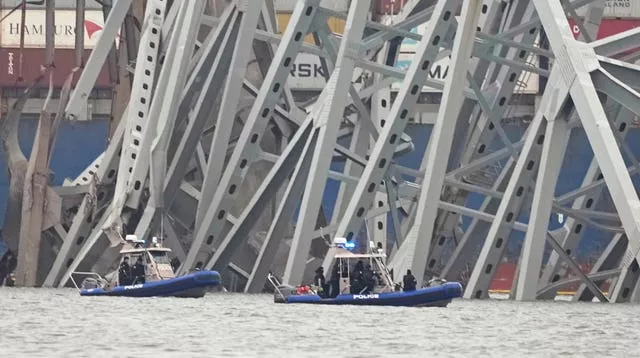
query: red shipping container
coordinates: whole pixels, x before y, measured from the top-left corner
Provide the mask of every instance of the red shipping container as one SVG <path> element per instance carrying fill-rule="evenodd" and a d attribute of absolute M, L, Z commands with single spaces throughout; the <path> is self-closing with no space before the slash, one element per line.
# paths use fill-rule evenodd
<path fill-rule="evenodd" d="M 605 38 L 640 26 L 640 19 L 636 20 L 626 19 L 603 19 L 598 30 L 597 39 Z M 580 33 L 580 29 L 579 28 L 572 19 L 568 19 L 569 23 L 576 40 Z"/>
<path fill-rule="evenodd" d="M 394 14 L 398 14 L 400 11 L 409 0 L 377 0 L 374 5 L 375 9 L 374 10 L 377 14 L 384 15 Z"/>
<path fill-rule="evenodd" d="M 31 48 L 23 49 L 22 79 L 20 80 L 19 76 L 20 48 L 0 48 L 0 87 L 28 87 L 40 73 L 41 67 L 45 62 L 45 49 Z M 55 65 L 53 78 L 55 87 L 62 87 L 67 77 L 75 66 L 75 50 L 67 49 L 56 49 L 54 60 Z M 101 88 L 110 87 L 110 83 L 108 71 L 105 65 L 97 78 L 95 88 Z M 40 87 L 48 87 L 48 76 L 40 82 Z M 75 85 L 80 77 L 81 71 L 77 71 L 74 77 L 73 84 Z M 84 50 L 84 57 L 85 61 L 90 56 L 91 50 Z"/>

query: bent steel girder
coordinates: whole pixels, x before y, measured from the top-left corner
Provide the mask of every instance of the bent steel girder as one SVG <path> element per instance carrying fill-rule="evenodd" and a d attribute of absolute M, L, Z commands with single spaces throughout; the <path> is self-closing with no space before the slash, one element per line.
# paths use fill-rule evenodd
<path fill-rule="evenodd" d="M 459 126 L 466 123 L 467 118 L 471 118 L 471 129 L 467 131 L 472 140 L 468 139 L 463 142 L 458 142 L 459 146 L 466 145 L 466 151 L 462 154 L 463 150 L 459 147 L 449 159 L 448 171 L 456 167 L 460 160 L 463 165 L 473 159 L 485 154 L 486 149 L 499 133 L 501 138 L 509 148 L 515 149 L 507 139 L 500 125 L 500 120 L 510 106 L 504 104 L 509 102 L 519 83 L 515 80 L 521 77 L 522 71 L 518 68 L 502 67 L 492 64 L 487 74 L 488 62 L 480 60 L 473 77 L 480 84 L 483 79 L 496 78 L 502 83 L 499 92 L 493 95 L 493 99 L 487 97 L 487 102 L 491 103 L 490 107 L 480 105 L 476 106 L 476 102 L 468 102 L 460 113 Z M 440 238 L 434 241 L 428 268 L 432 270 L 440 259 L 448 237 L 445 233 L 453 232 L 458 225 L 459 215 L 454 213 L 442 212 L 439 218 L 434 235 Z M 476 231 L 485 227 L 488 231 L 488 223 L 473 218 L 470 228 L 464 235 L 460 245 L 448 263 L 455 262 L 462 262 L 459 257 L 466 257 L 473 247 L 468 247 L 484 236 Z M 512 8 L 505 20 L 507 25 L 513 27 L 519 25 L 523 19 L 533 18 L 534 14 L 531 8 L 527 10 L 528 1 L 519 1 L 511 4 Z M 521 59 L 528 56 L 528 52 L 517 48 L 508 48 L 503 46 L 497 48 L 494 52 L 513 59 Z M 449 196 L 450 200 L 458 205 L 465 205 L 469 191 L 454 186 L 450 188 Z M 501 10 L 500 15 L 506 10 L 504 4 L 488 6 L 487 20 L 483 27 L 489 27 L 489 31 L 496 31 L 491 17 L 497 10 Z M 538 29 L 534 27 L 520 37 L 520 44 L 533 44 Z M 457 277 L 457 273 L 450 274 L 451 268 L 446 265 L 443 273 L 450 277 Z M 482 206 L 483 212 L 491 199 L 487 198 Z M 411 223 L 415 215 L 415 209 L 408 215 Z M 457 133 L 459 140 L 463 139 L 464 133 Z M 424 168 L 425 163 L 424 159 L 420 169 Z M 493 189 L 503 187 L 498 186 Z"/>
<path fill-rule="evenodd" d="M 137 90 L 138 96 L 132 99 L 126 112 L 128 120 L 124 122 L 124 130 L 122 144 L 117 153 L 120 157 L 117 170 L 113 173 L 116 177 L 116 186 L 113 199 L 110 206 L 99 221 L 99 226 L 95 228 L 92 233 L 84 243 L 73 262 L 68 267 L 59 283 L 61 287 L 65 285 L 71 274 L 85 258 L 94 245 L 102 236 L 102 225 L 109 227 L 119 227 L 120 213 L 125 204 L 126 198 L 125 190 L 130 173 L 128 169 L 136 157 L 143 125 L 146 117 L 151 97 L 151 87 L 154 82 L 155 65 L 157 61 L 157 55 L 160 32 L 164 10 L 164 2 L 156 0 L 148 4 L 145 20 L 145 28 L 140 41 L 146 45 L 138 53 L 137 63 L 150 63 L 146 66 L 138 66 L 133 88 Z M 147 56 L 152 60 L 148 61 Z"/>
<path fill-rule="evenodd" d="M 427 76 L 428 71 L 438 55 L 440 47 L 440 41 L 446 37 L 450 29 L 450 21 L 460 3 L 456 0 L 438 2 L 433 12 L 432 19 L 441 19 L 441 21 L 430 21 L 415 54 L 401 87 L 389 113 L 385 126 L 380 133 L 375 145 L 370 153 L 370 158 L 356 187 L 353 198 L 346 209 L 344 217 L 341 221 L 336 235 L 352 240 L 364 223 L 364 212 L 370 207 L 378 187 L 386 174 L 391 158 L 384 158 L 393 152 L 400 136 L 404 130 L 410 114 L 416 105 L 418 93 Z M 330 249 L 323 264 L 328 273 L 332 265 L 332 250 Z"/>
<path fill-rule="evenodd" d="M 183 94 L 181 107 L 177 115 L 184 115 L 187 124 L 175 149 L 171 156 L 171 161 L 165 175 L 162 185 L 164 208 L 170 208 L 182 183 L 189 164 L 189 159 L 193 157 L 203 130 L 214 109 L 215 101 L 222 88 L 220 84 L 228 73 L 231 57 L 227 56 L 228 53 L 234 51 L 238 26 L 241 20 L 232 4 L 225 11 L 216 32 L 216 36 L 211 39 L 210 46 L 206 46 L 206 52 L 199 62 L 188 82 L 186 90 Z M 151 227 L 153 219 L 157 211 L 148 204 L 135 232 L 137 236 L 143 238 Z M 195 98 L 195 103 L 192 109 L 188 107 L 193 95 Z M 183 120 L 179 116 L 176 120 Z"/>
<path fill-rule="evenodd" d="M 314 117 L 312 138 L 316 140 L 313 152 L 306 186 L 302 198 L 299 215 L 282 281 L 292 284 L 301 284 L 304 273 L 311 244 L 311 239 L 309 234 L 315 231 L 327 177 L 331 162 L 331 157 L 326 154 L 331 153 L 336 147 L 337 136 L 349 93 L 353 89 L 351 82 L 355 67 L 355 60 L 349 55 L 356 52 L 364 34 L 367 11 L 370 6 L 370 0 L 356 0 L 351 3 L 344 34 L 340 45 L 335 68 L 323 92 L 326 96 L 323 103 L 319 104 L 319 113 Z"/>
<path fill-rule="evenodd" d="M 303 38 L 308 33 L 318 6 L 318 0 L 307 0 L 298 2 L 287 27 L 283 35 L 283 39 L 275 54 L 271 65 L 249 115 L 241 134 L 237 145 L 227 165 L 227 169 L 221 177 L 211 204 L 204 208 L 206 212 L 194 238 L 192 245 L 178 272 L 185 272 L 196 266 L 202 266 L 211 256 L 214 240 L 220 237 L 226 227 L 232 225 L 229 221 L 227 215 L 233 208 L 234 197 L 242 184 L 250 166 L 258 159 L 260 139 L 264 133 L 275 106 L 280 97 L 295 55 L 299 51 Z"/>
<path fill-rule="evenodd" d="M 452 74 L 446 81 L 441 108 L 431 136 L 427 154 L 425 173 L 429 173 L 430 177 L 428 181 L 423 182 L 416 215 L 418 226 L 415 238 L 405 241 L 404 246 L 409 244 L 407 254 L 402 261 L 397 260 L 394 269 L 401 273 L 410 268 L 413 272 L 417 282 L 423 282 L 423 277 L 427 266 L 432 236 L 438 210 L 432 203 L 439 200 L 448 164 L 449 163 L 441 158 L 449 158 L 456 128 L 458 116 L 463 104 L 462 91 L 467 81 L 467 69 L 469 58 L 472 52 L 477 21 L 481 11 L 481 1 L 465 1 L 462 8 L 461 19 L 454 42 L 451 61 L 451 68 Z"/>
<path fill-rule="evenodd" d="M 602 90 L 608 90 L 601 87 L 608 85 L 614 88 L 608 95 L 614 95 L 616 100 L 628 108 L 635 111 L 639 97 L 638 93 L 623 85 L 619 88 L 615 86 L 619 84 L 608 76 L 601 66 L 593 48 L 572 39 L 571 31 L 567 23 L 561 21 L 553 14 L 562 10 L 558 1 L 547 1 L 533 0 L 545 29 L 549 35 L 550 44 L 555 53 L 560 54 L 556 59 L 556 67 L 563 67 L 563 80 L 569 90 L 582 124 L 599 164 L 628 239 L 628 246 L 622 261 L 622 272 L 616 286 L 616 291 L 627 291 L 620 297 L 613 297 L 614 303 L 620 299 L 629 299 L 629 291 L 633 291 L 637 278 L 632 283 L 625 279 L 627 275 L 633 276 L 638 270 L 638 257 L 640 251 L 640 213 L 637 209 L 640 205 L 640 201 L 627 171 L 621 154 L 615 143 L 615 137 L 606 119 L 603 107 L 598 100 L 595 84 Z"/>

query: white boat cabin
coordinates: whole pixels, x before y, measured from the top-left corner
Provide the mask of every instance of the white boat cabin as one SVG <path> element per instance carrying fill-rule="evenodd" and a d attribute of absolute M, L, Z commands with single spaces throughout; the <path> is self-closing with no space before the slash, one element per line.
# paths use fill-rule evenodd
<path fill-rule="evenodd" d="M 163 247 L 158 243 L 155 237 L 152 240 L 152 245 L 149 247 L 142 247 L 144 240 L 139 240 L 133 235 L 127 235 L 125 247 L 120 252 L 120 257 L 119 268 L 123 267 L 122 265 L 125 259 L 128 261 L 131 279 L 125 284 L 134 284 L 143 282 L 136 282 L 136 279 L 134 271 L 136 264 L 141 263 L 144 270 L 144 282 L 150 282 L 174 278 L 175 276 L 171 263 L 171 249 Z M 118 274 L 118 285 L 122 285 L 120 272 L 120 268 Z"/>
<path fill-rule="evenodd" d="M 352 275 L 356 272 L 364 270 L 371 270 L 374 277 L 376 278 L 373 293 L 390 292 L 394 292 L 394 284 L 388 269 L 385 264 L 386 256 L 383 252 L 374 252 L 372 249 L 370 253 L 362 254 L 353 253 L 345 248 L 343 240 L 347 239 L 337 238 L 334 241 L 334 264 L 339 275 L 339 291 L 342 295 L 350 293 L 353 280 Z"/>

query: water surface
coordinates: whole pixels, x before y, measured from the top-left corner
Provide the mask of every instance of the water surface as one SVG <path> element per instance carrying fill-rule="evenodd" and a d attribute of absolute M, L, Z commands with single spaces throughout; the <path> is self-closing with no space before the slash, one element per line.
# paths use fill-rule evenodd
<path fill-rule="evenodd" d="M 248 295 L 224 293 L 209 294 L 201 299 L 155 298 L 80 297 L 75 290 L 0 288 L 0 357 L 332 357 L 512 357 L 531 356 L 540 357 L 573 356 L 595 357 L 612 356 L 621 357 L 640 356 L 640 305 L 554 302 L 524 303 L 498 300 L 480 301 L 455 300 L 448 308 L 412 308 L 293 305 L 274 304 L 270 295 Z"/>

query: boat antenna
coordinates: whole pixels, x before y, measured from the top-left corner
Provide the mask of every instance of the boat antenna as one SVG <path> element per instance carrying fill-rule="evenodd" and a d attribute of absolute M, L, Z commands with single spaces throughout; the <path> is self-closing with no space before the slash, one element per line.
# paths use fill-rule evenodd
<path fill-rule="evenodd" d="M 160 246 L 163 247 L 164 247 L 163 243 L 164 239 L 164 208 L 163 208 L 161 213 L 160 232 Z"/>
<path fill-rule="evenodd" d="M 369 253 L 372 254 L 374 253 L 373 249 L 370 244 L 371 241 L 372 243 L 372 238 L 370 235 L 367 219 L 365 219 L 364 222 L 364 224 L 367 236 L 367 245 L 369 248 Z"/>

